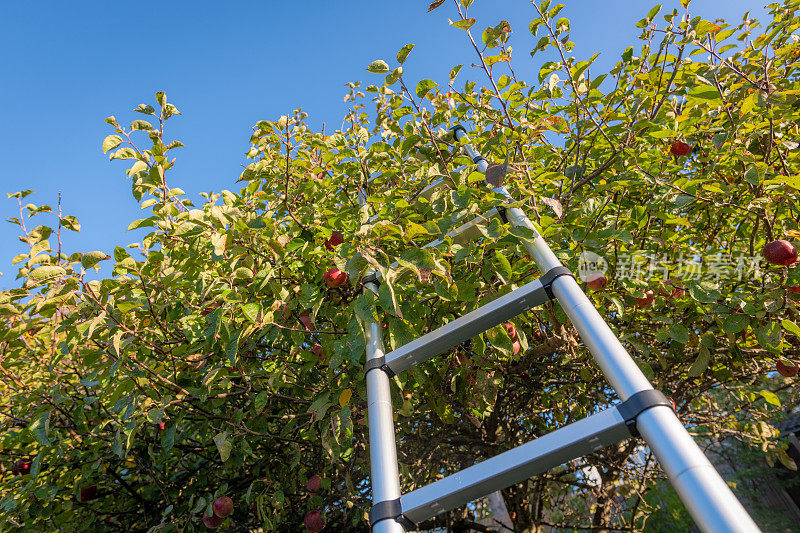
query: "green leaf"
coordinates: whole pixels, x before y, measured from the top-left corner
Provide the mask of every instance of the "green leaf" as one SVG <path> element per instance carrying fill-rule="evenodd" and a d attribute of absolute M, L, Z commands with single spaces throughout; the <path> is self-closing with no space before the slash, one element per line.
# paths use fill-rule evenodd
<path fill-rule="evenodd" d="M 512 273 L 512 269 L 510 263 L 506 257 L 501 252 L 496 250 L 494 253 L 494 258 L 497 269 L 497 273 L 502 275 L 506 282 L 510 281 Z"/>
<path fill-rule="evenodd" d="M 432 80 L 428 79 L 424 79 L 417 84 L 416 89 L 416 93 L 418 97 L 422 98 L 433 88 L 439 86 Z"/>
<path fill-rule="evenodd" d="M 687 100 L 690 106 L 697 105 L 701 103 L 709 104 L 709 106 L 716 107 L 722 105 L 721 95 L 720 94 L 716 87 L 700 83 L 696 85 L 691 89 L 689 91 Z"/>
<path fill-rule="evenodd" d="M 698 283 L 692 283 L 689 287 L 689 291 L 692 298 L 701 303 L 712 303 L 717 301 L 721 296 L 721 292 L 712 284 L 708 282 L 702 282 Z"/>
<path fill-rule="evenodd" d="M 677 342 L 684 344 L 688 344 L 689 340 L 689 333 L 686 327 L 680 324 L 675 324 L 670 327 L 670 337 Z"/>
<path fill-rule="evenodd" d="M 497 55 L 489 56 L 484 57 L 484 61 L 487 66 L 492 66 L 499 62 L 508 62 L 512 58 L 507 54 L 501 54 Z"/>
<path fill-rule="evenodd" d="M 381 306 L 384 310 L 392 312 L 394 315 L 402 318 L 402 313 L 394 289 L 393 285 L 385 276 L 379 288 L 379 299 Z"/>
<path fill-rule="evenodd" d="M 65 269 L 59 266 L 53 265 L 43 265 L 31 271 L 28 276 L 29 280 L 36 282 L 40 282 L 46 280 L 62 276 L 66 273 Z"/>
<path fill-rule="evenodd" d="M 710 360 L 710 351 L 705 346 L 701 346 L 699 351 L 699 355 L 692 365 L 688 371 L 688 375 L 691 377 L 697 377 L 701 375 L 708 368 Z"/>
<path fill-rule="evenodd" d="M 716 33 L 720 31 L 722 27 L 716 24 L 706 20 L 700 20 L 695 28 L 697 37 L 700 38 L 704 36 L 709 33 Z"/>
<path fill-rule="evenodd" d="M 94 266 L 99 262 L 104 260 L 111 259 L 111 257 L 103 252 L 99 251 L 93 251 L 82 255 L 81 259 L 81 263 L 84 268 L 90 268 Z"/>
<path fill-rule="evenodd" d="M 767 402 L 776 406 L 780 407 L 781 403 L 779 399 L 776 394 L 770 391 L 766 390 L 761 390 L 759 393 Z"/>
<path fill-rule="evenodd" d="M 266 406 L 269 399 L 268 393 L 266 391 L 262 391 L 255 397 L 254 404 L 254 409 L 256 413 L 260 413 Z"/>
<path fill-rule="evenodd" d="M 449 74 L 449 80 L 452 80 L 451 81 L 455 79 L 462 68 L 464 64 L 459 64 L 452 68 Z"/>
<path fill-rule="evenodd" d="M 777 352 L 781 343 L 783 330 L 777 321 L 772 321 L 767 324 L 755 328 L 755 335 L 758 342 L 762 347 L 773 352 Z"/>
<path fill-rule="evenodd" d="M 155 110 L 152 106 L 144 104 L 139 104 L 137 108 L 133 109 L 133 111 L 145 114 L 153 115 L 155 111 Z"/>
<path fill-rule="evenodd" d="M 238 351 L 238 345 L 241 331 L 237 331 L 231 338 L 226 345 L 225 350 L 225 354 L 227 358 L 231 365 L 235 364 Z"/>
<path fill-rule="evenodd" d="M 258 322 L 258 316 L 262 309 L 261 305 L 258 303 L 252 302 L 245 304 L 241 305 L 241 309 L 247 319 L 254 323 L 254 324 Z"/>
<path fill-rule="evenodd" d="M 148 122 L 144 120 L 135 120 L 131 123 L 130 130 L 138 130 L 149 131 L 153 129 L 153 126 Z"/>
<path fill-rule="evenodd" d="M 48 437 L 49 425 L 49 420 L 51 412 L 49 409 L 45 411 L 41 412 L 33 418 L 28 428 L 33 434 L 37 441 L 44 446 L 49 446 L 51 443 Z"/>
<path fill-rule="evenodd" d="M 783 319 L 781 323 L 784 329 L 784 330 L 788 331 L 794 335 L 798 338 L 800 338 L 800 328 L 793 322 L 787 319 Z"/>
<path fill-rule="evenodd" d="M 128 225 L 127 230 L 128 231 L 144 227 L 150 227 L 154 226 L 155 221 L 155 217 L 148 217 L 150 218 L 139 219 L 135 220 Z"/>
<path fill-rule="evenodd" d="M 233 447 L 228 437 L 229 434 L 224 431 L 217 434 L 213 439 L 219 452 L 221 460 L 225 463 L 230 457 L 231 452 Z"/>
<path fill-rule="evenodd" d="M 455 22 L 450 22 L 451 25 L 455 27 L 460 29 L 467 30 L 475 24 L 476 20 L 475 18 L 467 18 L 465 19 L 458 20 Z"/>
<path fill-rule="evenodd" d="M 109 158 L 110 160 L 117 159 L 123 159 L 123 160 L 136 158 L 136 152 L 132 148 L 128 147 L 123 147 L 118 150 L 110 155 Z"/>
<path fill-rule="evenodd" d="M 726 317 L 723 322 L 722 327 L 723 331 L 728 334 L 735 334 L 745 329 L 749 325 L 750 317 L 742 314 L 734 314 Z"/>
<path fill-rule="evenodd" d="M 312 309 L 324 296 L 316 285 L 304 283 L 301 287 L 300 302 L 301 307 L 305 309 Z"/>
<path fill-rule="evenodd" d="M 174 446 L 175 438 L 176 424 L 172 423 L 166 427 L 161 439 L 161 445 L 165 452 L 167 452 Z"/>
<path fill-rule="evenodd" d="M 430 4 L 427 11 L 429 12 L 437 8 L 444 3 L 445 0 L 436 0 Z"/>
<path fill-rule="evenodd" d="M 367 67 L 366 71 L 373 73 L 387 73 L 390 69 L 388 65 L 385 61 L 381 60 L 375 60 Z"/>
<path fill-rule="evenodd" d="M 65 228 L 72 231 L 80 232 L 81 226 L 77 218 L 68 214 L 60 219 L 61 225 Z"/>
<path fill-rule="evenodd" d="M 211 243 L 214 248 L 214 253 L 218 256 L 224 256 L 225 250 L 229 248 L 229 246 L 233 239 L 231 237 L 228 233 L 214 233 L 211 238 Z"/>
<path fill-rule="evenodd" d="M 371 291 L 366 291 L 357 297 L 355 304 L 355 312 L 357 317 L 365 323 L 378 322 L 379 318 L 376 312 L 375 306 L 374 295 Z"/>
<path fill-rule="evenodd" d="M 398 63 L 403 64 L 407 58 L 409 54 L 415 45 L 409 43 L 404 46 L 398 51 L 397 55 L 397 59 Z"/>
<path fill-rule="evenodd" d="M 104 153 L 108 152 L 110 150 L 114 149 L 122 143 L 122 138 L 117 135 L 109 135 L 103 140 L 102 145 L 102 149 Z"/>

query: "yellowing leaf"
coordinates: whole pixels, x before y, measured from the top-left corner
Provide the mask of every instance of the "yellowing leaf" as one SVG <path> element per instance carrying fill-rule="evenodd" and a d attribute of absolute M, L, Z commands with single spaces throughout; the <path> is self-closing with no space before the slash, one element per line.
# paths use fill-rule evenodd
<path fill-rule="evenodd" d="M 348 388 L 342 391 L 339 397 L 338 402 L 341 407 L 346 407 L 349 403 L 352 396 L 352 390 Z"/>
<path fill-rule="evenodd" d="M 119 146 L 122 142 L 122 138 L 117 135 L 109 135 L 103 140 L 102 147 L 103 152 L 105 153 Z"/>
<path fill-rule="evenodd" d="M 471 26 L 475 24 L 476 20 L 475 18 L 468 18 L 460 20 L 454 22 L 450 21 L 451 25 L 457 28 L 465 30 L 469 29 Z"/>
<path fill-rule="evenodd" d="M 388 65 L 385 61 L 381 60 L 375 60 L 368 66 L 366 70 L 371 73 L 385 73 L 390 70 Z"/>

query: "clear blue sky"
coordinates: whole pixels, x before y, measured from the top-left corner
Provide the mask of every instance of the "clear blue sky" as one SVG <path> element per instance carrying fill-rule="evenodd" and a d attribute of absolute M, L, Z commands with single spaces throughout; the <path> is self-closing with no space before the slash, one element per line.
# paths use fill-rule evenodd
<path fill-rule="evenodd" d="M 7 199 L 5 193 L 25 189 L 37 191 L 25 201 L 55 206 L 61 189 L 64 212 L 79 217 L 83 232 L 64 237 L 65 252 L 112 249 L 139 240 L 141 234 L 125 231 L 131 220 L 144 217 L 124 177 L 125 162 L 110 162 L 100 149 L 102 139 L 111 131 L 102 119 L 113 114 L 124 124 L 142 116 L 131 112 L 138 103 L 153 103 L 155 91 L 164 90 L 183 115 L 168 122 L 167 138 L 183 141 L 169 185 L 182 188 L 199 205 L 199 191 L 239 190 L 236 183 L 255 121 L 276 118 L 300 106 L 309 114 L 312 127 L 338 128 L 347 108 L 343 100 L 346 81 L 374 82 L 381 79 L 364 71 L 373 59 L 383 58 L 393 65 L 397 50 L 408 42 L 417 44 L 405 66 L 406 77 L 415 81 L 426 77 L 445 81 L 451 66 L 476 60 L 463 32 L 447 25 L 447 17 L 456 18 L 450 0 L 432 13 L 426 13 L 429 0 L 390 2 L 372 0 L 275 2 L 141 1 L 130 3 L 69 2 L 54 1 L 0 2 L 0 94 L 3 116 L 0 146 L 0 289 L 18 286 L 10 259 L 28 248 L 18 241 L 18 227 L 3 220 L 17 214 L 16 199 Z M 562 14 L 571 19 L 575 57 L 586 58 L 598 51 L 603 53 L 593 69 L 595 74 L 615 63 L 623 49 L 637 41 L 634 25 L 652 5 L 647 1 L 561 1 L 567 5 Z M 469 12 L 478 19 L 476 29 L 508 19 L 514 30 L 511 41 L 518 76 L 534 83 L 542 59 L 531 60 L 528 53 L 534 43 L 526 27 L 536 12 L 526 0 L 477 0 Z M 692 13 L 737 24 L 746 10 L 764 20 L 764 11 L 753 0 L 694 0 Z M 457 80 L 482 80 L 479 73 L 465 67 Z M 678 4 L 668 1 L 664 10 Z"/>

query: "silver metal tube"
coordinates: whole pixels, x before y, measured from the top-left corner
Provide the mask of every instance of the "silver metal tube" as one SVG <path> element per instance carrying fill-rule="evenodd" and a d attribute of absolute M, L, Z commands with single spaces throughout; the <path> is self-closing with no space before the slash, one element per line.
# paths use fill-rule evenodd
<path fill-rule="evenodd" d="M 648 444 L 698 526 L 703 532 L 756 532 L 761 531 L 693 440 L 672 410 L 662 406 L 645 410 L 637 419 L 637 429 Z M 641 390 L 650 390 L 652 386 L 613 333 L 574 279 L 564 275 L 555 280 L 552 287 L 553 292 L 611 385 L 623 401 Z M 543 273 L 561 264 L 521 209 L 511 208 L 506 211 L 510 224 L 531 228 L 534 232 L 534 241 L 524 243 L 539 270 Z M 504 186 L 493 190 L 514 201 Z M 465 149 L 474 160 L 478 154 L 468 144 Z M 478 165 L 482 172 L 488 167 L 482 159 Z M 463 131 L 456 130 L 456 139 L 465 136 Z"/>
<path fill-rule="evenodd" d="M 366 373 L 368 410 L 372 499 L 374 504 L 384 501 L 397 499 L 401 496 L 393 421 L 393 411 L 391 402 L 389 377 L 384 371 L 376 369 Z M 383 334 L 380 324 L 374 322 L 365 324 L 366 336 L 366 352 L 367 360 L 384 357 Z M 373 528 L 373 533 L 405 533 L 403 526 L 390 518 L 378 522 Z M 377 283 L 371 282 L 364 285 L 377 294 L 378 288 Z"/>
<path fill-rule="evenodd" d="M 667 474 L 670 481 L 701 531 L 708 532 L 760 532 L 759 528 L 733 494 L 670 408 L 662 406 L 657 406 L 642 412 L 637 419 L 637 428 Z"/>

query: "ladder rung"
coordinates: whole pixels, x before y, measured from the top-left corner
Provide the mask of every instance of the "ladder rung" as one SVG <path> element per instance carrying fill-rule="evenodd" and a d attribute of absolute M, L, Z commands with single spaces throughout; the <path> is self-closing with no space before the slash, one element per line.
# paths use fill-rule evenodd
<path fill-rule="evenodd" d="M 403 516 L 417 524 L 441 513 L 465 504 L 490 493 L 510 486 L 562 464 L 628 438 L 632 435 L 617 407 L 612 407 L 573 423 L 435 482 L 404 495 L 400 499 Z"/>
<path fill-rule="evenodd" d="M 548 301 L 549 297 L 541 279 L 537 279 L 472 311 L 425 335 L 414 340 L 387 354 L 385 366 L 396 374 L 438 355 L 453 347 L 536 306 Z"/>

